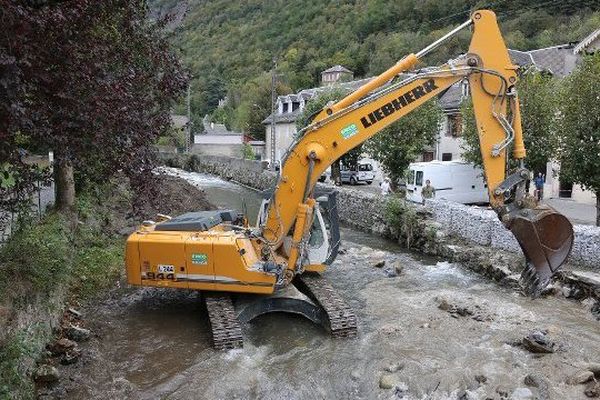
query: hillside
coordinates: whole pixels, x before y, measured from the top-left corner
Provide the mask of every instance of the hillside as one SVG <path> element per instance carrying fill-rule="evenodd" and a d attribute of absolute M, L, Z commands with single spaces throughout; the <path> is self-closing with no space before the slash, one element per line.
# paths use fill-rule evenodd
<path fill-rule="evenodd" d="M 303 1 L 263 0 L 154 0 L 149 3 L 156 14 L 174 14 L 173 42 L 179 49 L 194 78 L 192 85 L 192 109 L 196 118 L 214 109 L 219 99 L 228 94 L 232 107 L 224 118 L 229 125 L 246 130 L 252 125 L 250 105 L 262 102 L 253 97 L 264 97 L 269 80 L 264 74 L 271 69 L 273 57 L 277 57 L 280 79 L 286 84 L 281 90 L 295 90 L 317 85 L 320 71 L 334 64 L 341 64 L 354 71 L 357 77 L 372 75 L 383 71 L 408 52 L 416 51 L 467 18 L 473 8 L 490 8 L 496 11 L 509 47 L 526 50 L 579 40 L 600 25 L 600 10 L 596 0 L 490 0 L 486 1 L 462 0 L 307 0 Z M 426 60 L 431 63 L 443 61 L 458 54 L 466 48 L 468 31 Z M 269 111 L 257 105 L 261 115 Z"/>

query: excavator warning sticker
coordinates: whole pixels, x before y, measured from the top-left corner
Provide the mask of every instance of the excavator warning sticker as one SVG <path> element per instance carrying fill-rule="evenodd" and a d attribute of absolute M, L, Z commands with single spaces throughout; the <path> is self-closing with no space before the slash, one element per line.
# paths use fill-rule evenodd
<path fill-rule="evenodd" d="M 193 253 L 192 256 L 192 262 L 193 264 L 204 265 L 208 264 L 208 257 L 206 254 L 202 253 Z"/>
<path fill-rule="evenodd" d="M 340 131 L 341 134 L 344 139 L 348 139 L 358 133 L 358 128 L 356 124 L 351 124 L 344 128 Z"/>

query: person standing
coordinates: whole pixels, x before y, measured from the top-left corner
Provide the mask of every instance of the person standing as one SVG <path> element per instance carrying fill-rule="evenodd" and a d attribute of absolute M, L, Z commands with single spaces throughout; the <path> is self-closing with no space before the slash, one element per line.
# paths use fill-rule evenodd
<path fill-rule="evenodd" d="M 543 198 L 544 182 L 545 180 L 543 175 L 541 172 L 534 178 L 534 182 L 536 189 L 536 197 L 538 201 L 541 201 Z"/>
<path fill-rule="evenodd" d="M 427 199 L 431 199 L 435 197 L 435 189 L 431 184 L 430 180 L 426 180 L 426 184 L 422 189 L 421 194 L 423 201 L 423 205 L 425 204 L 425 200 Z"/>
<path fill-rule="evenodd" d="M 390 180 L 387 176 L 380 184 L 381 190 L 381 195 L 386 196 L 391 192 L 391 189 Z"/>

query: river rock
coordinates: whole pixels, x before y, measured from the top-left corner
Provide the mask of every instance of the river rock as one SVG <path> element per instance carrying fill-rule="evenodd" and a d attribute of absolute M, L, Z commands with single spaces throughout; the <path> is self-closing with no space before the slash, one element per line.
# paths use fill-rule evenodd
<path fill-rule="evenodd" d="M 76 326 L 72 325 L 67 329 L 66 333 L 68 337 L 73 340 L 80 342 L 81 341 L 85 341 L 89 339 L 91 334 L 90 330 Z"/>
<path fill-rule="evenodd" d="M 53 356 L 61 355 L 65 353 L 70 349 L 74 348 L 77 344 L 73 341 L 66 338 L 61 338 L 46 346 L 49 351 L 50 351 Z"/>
<path fill-rule="evenodd" d="M 516 388 L 512 393 L 510 399 L 513 400 L 533 400 L 534 396 L 531 390 L 527 388 Z"/>
<path fill-rule="evenodd" d="M 404 364 L 400 362 L 399 362 L 388 365 L 388 366 L 383 369 L 387 372 L 394 373 L 404 368 Z"/>
<path fill-rule="evenodd" d="M 586 365 L 585 363 L 584 369 L 585 369 L 592 372 L 595 376 L 600 377 L 600 363 L 587 363 Z"/>
<path fill-rule="evenodd" d="M 386 263 L 387 262 L 383 259 L 379 259 L 374 262 L 373 265 L 376 268 L 382 268 Z"/>
<path fill-rule="evenodd" d="M 389 278 L 390 278 L 398 276 L 398 274 L 395 269 L 390 267 L 386 267 L 384 270 L 385 275 Z"/>
<path fill-rule="evenodd" d="M 403 271 L 404 267 L 403 263 L 399 260 L 396 260 L 391 263 L 390 268 L 394 269 L 396 273 L 397 274 L 401 274 Z"/>
<path fill-rule="evenodd" d="M 596 381 L 592 382 L 590 382 L 586 387 L 584 393 L 587 397 L 592 398 L 596 398 L 600 397 L 600 382 Z"/>
<path fill-rule="evenodd" d="M 59 380 L 60 376 L 58 369 L 53 366 L 47 364 L 43 364 L 36 369 L 34 373 L 34 380 L 37 382 L 41 382 L 48 383 L 55 382 Z"/>
<path fill-rule="evenodd" d="M 594 377 L 594 373 L 588 370 L 581 370 L 576 373 L 568 378 L 567 379 L 567 383 L 573 385 L 582 384 L 589 381 Z"/>
<path fill-rule="evenodd" d="M 392 389 L 398 387 L 403 384 L 398 378 L 398 377 L 392 374 L 383 374 L 380 378 L 379 383 L 379 387 L 382 389 Z"/>
<path fill-rule="evenodd" d="M 555 351 L 555 343 L 551 342 L 547 337 L 546 332 L 537 330 L 532 332 L 522 339 L 522 346 L 530 352 L 539 354 L 552 353 Z"/>
<path fill-rule="evenodd" d="M 61 358 L 60 363 L 63 365 L 68 365 L 76 363 L 79 360 L 81 353 L 78 348 L 73 348 L 65 353 Z"/>

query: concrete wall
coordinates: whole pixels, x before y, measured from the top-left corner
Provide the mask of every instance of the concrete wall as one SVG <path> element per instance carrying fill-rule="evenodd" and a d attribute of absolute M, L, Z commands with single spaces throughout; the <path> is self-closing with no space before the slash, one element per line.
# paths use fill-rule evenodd
<path fill-rule="evenodd" d="M 444 233 L 482 246 L 520 254 L 520 248 L 515 238 L 500 222 L 493 211 L 441 200 L 432 200 L 424 207 L 414 205 L 420 213 L 429 213 L 436 224 Z M 357 229 L 387 236 L 398 228 L 389 225 L 385 214 L 388 198 L 379 195 L 341 186 L 338 190 L 338 210 L 341 221 Z M 189 163 L 193 170 L 217 175 L 262 190 L 273 187 L 278 174 L 263 169 L 261 163 L 256 161 L 217 157 L 202 156 Z M 575 241 L 570 259 L 575 262 L 596 269 L 600 269 L 600 228 L 592 226 L 575 225 Z"/>
<path fill-rule="evenodd" d="M 234 158 L 241 157 L 242 153 L 242 144 L 194 144 L 192 147 L 192 153 L 200 154 L 204 156 L 224 156 Z"/>

